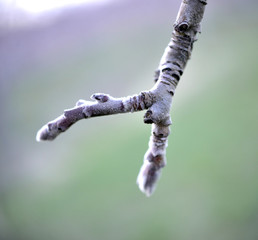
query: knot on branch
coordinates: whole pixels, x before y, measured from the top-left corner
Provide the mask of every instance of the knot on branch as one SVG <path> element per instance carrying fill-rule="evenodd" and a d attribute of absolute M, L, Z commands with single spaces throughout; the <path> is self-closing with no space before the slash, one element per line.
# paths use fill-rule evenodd
<path fill-rule="evenodd" d="M 101 93 L 96 93 L 92 95 L 91 98 L 91 99 L 96 100 L 99 102 L 103 103 L 108 101 L 109 100 L 111 96 L 107 94 Z"/>
<path fill-rule="evenodd" d="M 152 133 L 154 137 L 159 139 L 162 140 L 165 138 L 165 141 L 166 139 L 169 135 L 170 134 L 170 130 L 168 126 L 153 125 Z M 172 124 L 172 121 L 171 122 Z"/>
<path fill-rule="evenodd" d="M 189 28 L 189 23 L 185 21 L 182 22 L 177 24 L 177 22 L 174 26 L 175 30 L 180 33 L 182 33 L 186 32 Z"/>
<path fill-rule="evenodd" d="M 159 125 L 168 126 L 172 124 L 172 122 L 169 113 L 170 112 L 163 108 L 162 108 L 160 103 L 154 103 L 150 108 L 144 115 L 144 123 L 149 124 L 150 124 L 154 123 Z"/>
<path fill-rule="evenodd" d="M 154 122 L 152 118 L 152 112 L 153 111 L 149 110 L 144 114 L 144 123 L 149 124 L 155 123 Z"/>
<path fill-rule="evenodd" d="M 207 0 L 200 0 L 200 1 L 203 5 L 207 5 Z"/>

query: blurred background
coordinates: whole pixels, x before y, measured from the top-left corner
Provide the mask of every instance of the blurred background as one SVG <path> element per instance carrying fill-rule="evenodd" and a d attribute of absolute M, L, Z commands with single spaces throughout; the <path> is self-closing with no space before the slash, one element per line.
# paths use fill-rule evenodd
<path fill-rule="evenodd" d="M 1 112 L 0 167 L 0 240 L 102 240 L 143 240 L 160 239 L 187 240 L 191 239 L 206 240 L 254 240 L 258 239 L 258 94 L 258 66 L 258 2 L 254 0 L 240 1 L 209 1 L 202 24 L 202 33 L 195 44 L 192 55 L 175 94 L 171 113 L 173 122 L 167 153 L 167 164 L 154 195 L 147 199 L 138 189 L 136 179 L 150 137 L 150 125 L 143 124 L 143 112 L 84 120 L 79 122 L 52 142 L 36 143 L 35 138 L 38 129 L 44 124 L 62 114 L 64 109 L 73 107 L 78 99 L 88 99 L 94 92 L 105 92 L 117 97 L 138 93 L 153 86 L 153 74 L 170 38 L 180 1 L 167 0 L 73 1 L 77 4 L 59 1 L 14 1 L 0 0 L 0 108 Z"/>

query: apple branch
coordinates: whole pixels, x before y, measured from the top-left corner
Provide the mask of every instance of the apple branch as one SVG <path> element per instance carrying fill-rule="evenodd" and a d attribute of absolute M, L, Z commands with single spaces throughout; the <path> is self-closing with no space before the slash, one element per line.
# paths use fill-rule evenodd
<path fill-rule="evenodd" d="M 66 131 L 72 125 L 81 119 L 100 116 L 146 110 L 144 117 L 144 123 L 148 124 L 152 124 L 152 132 L 149 143 L 149 147 L 144 157 L 144 162 L 137 178 L 137 182 L 141 191 L 150 196 L 155 189 L 156 183 L 160 176 L 161 170 L 166 164 L 166 150 L 168 143 L 168 138 L 170 131 L 169 127 L 172 123 L 170 116 L 170 111 L 175 90 L 188 60 L 189 60 L 193 47 L 193 43 L 197 40 L 196 36 L 200 29 L 200 25 L 207 2 L 206 0 L 183 0 L 180 7 L 176 21 L 173 26 L 172 37 L 161 59 L 158 70 L 155 73 L 155 85 L 148 91 L 144 91 L 137 95 L 120 98 L 115 98 L 107 94 L 98 93 L 91 96 L 92 101 L 79 100 L 74 108 L 65 110 L 63 114 L 54 120 L 43 126 L 38 132 L 36 137 L 37 141 L 48 140 L 53 140 L 61 133 Z"/>

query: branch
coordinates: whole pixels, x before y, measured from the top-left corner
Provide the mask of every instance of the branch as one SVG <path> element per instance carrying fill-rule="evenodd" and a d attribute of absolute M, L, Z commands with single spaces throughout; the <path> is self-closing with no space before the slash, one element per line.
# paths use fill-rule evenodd
<path fill-rule="evenodd" d="M 137 178 L 137 182 L 141 191 L 150 196 L 154 190 L 161 173 L 161 169 L 166 165 L 166 148 L 168 144 L 168 137 L 170 133 L 169 127 L 172 123 L 170 116 L 170 112 L 173 96 L 178 83 L 188 60 L 189 60 L 193 47 L 193 43 L 197 40 L 196 36 L 200 29 L 200 23 L 202 19 L 207 1 L 205 0 L 183 0 L 180 7 L 176 21 L 173 26 L 174 27 L 171 39 L 161 59 L 158 70 L 155 73 L 155 84 L 153 88 L 148 91 L 144 91 L 137 95 L 120 98 L 114 98 L 107 94 L 98 93 L 91 96 L 94 101 L 79 100 L 74 108 L 65 110 L 63 115 L 43 126 L 38 132 L 36 137 L 37 141 L 46 140 L 53 140 L 62 132 L 66 131 L 69 127 L 81 119 L 100 116 L 138 111 L 147 110 L 144 116 L 144 123 L 152 124 L 152 133 L 149 143 L 149 147 L 144 157 L 144 162 Z"/>
<path fill-rule="evenodd" d="M 54 120 L 45 125 L 38 131 L 36 139 L 37 141 L 46 140 L 52 140 L 56 138 L 60 133 L 65 131 L 72 125 L 81 119 L 114 114 L 131 112 L 143 110 L 148 108 L 152 105 L 155 98 L 150 92 L 141 92 L 140 94 L 123 98 L 114 98 L 107 94 L 97 93 L 91 96 L 91 100 L 92 99 L 96 101 L 91 101 L 79 100 L 74 108 L 63 111 L 65 113 Z"/>

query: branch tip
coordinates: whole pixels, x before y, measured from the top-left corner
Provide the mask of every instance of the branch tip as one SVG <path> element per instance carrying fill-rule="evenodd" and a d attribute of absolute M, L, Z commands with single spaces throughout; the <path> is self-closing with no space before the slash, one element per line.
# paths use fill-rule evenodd
<path fill-rule="evenodd" d="M 37 142 L 41 142 L 42 141 L 41 138 L 41 130 L 42 132 L 41 128 L 40 131 L 39 129 L 36 135 L 36 140 Z"/>
<path fill-rule="evenodd" d="M 141 168 L 137 178 L 137 183 L 139 188 L 142 192 L 146 194 L 147 197 L 150 197 L 153 193 L 155 191 L 156 185 L 157 182 L 160 177 L 161 173 L 161 170 L 154 162 L 144 161 L 144 163 Z"/>
<path fill-rule="evenodd" d="M 55 138 L 55 136 L 51 135 L 49 129 L 48 124 L 44 125 L 37 133 L 36 137 L 36 141 L 39 142 L 49 140 L 54 140 Z"/>

